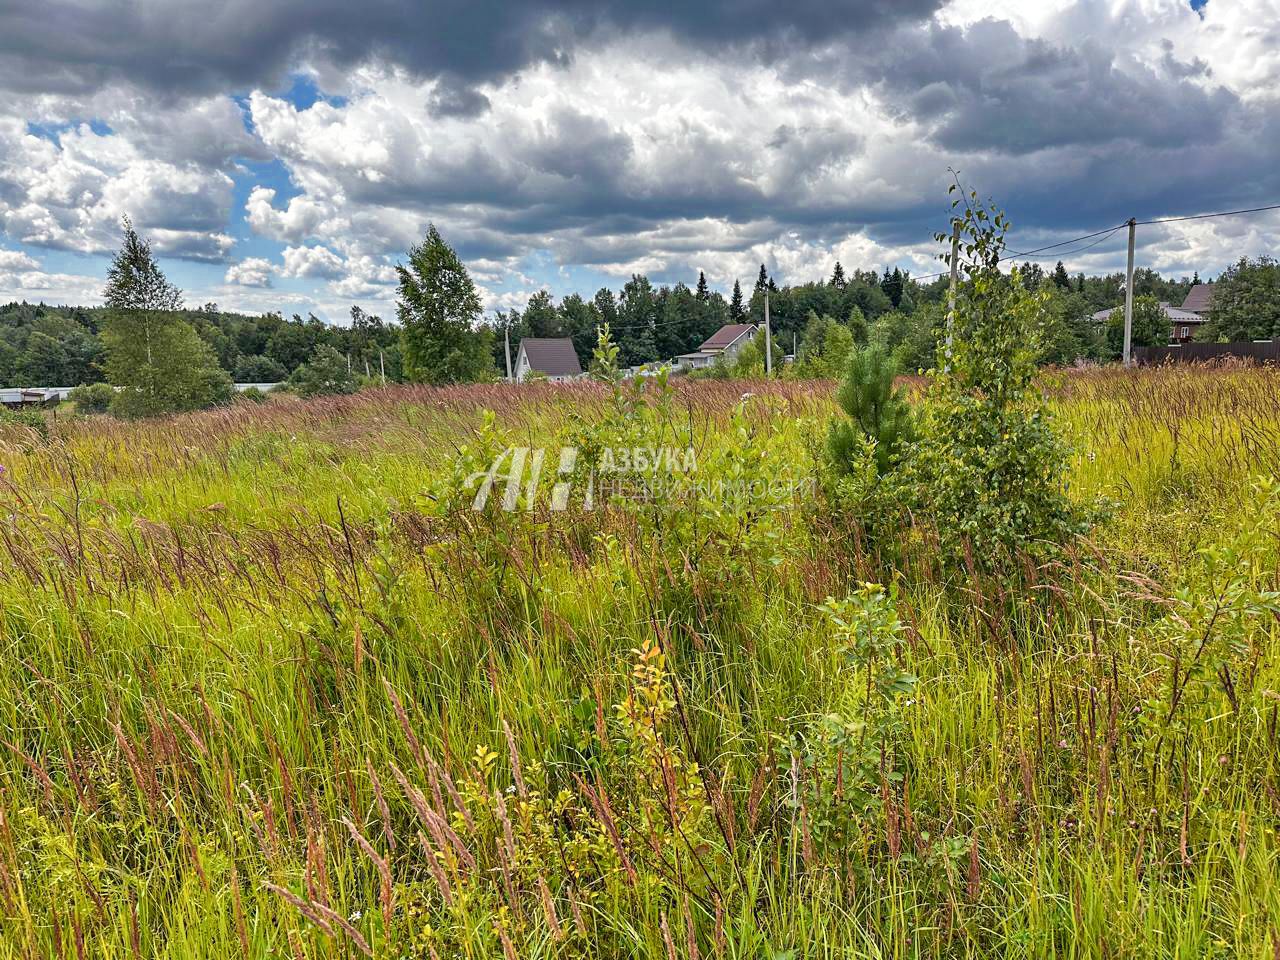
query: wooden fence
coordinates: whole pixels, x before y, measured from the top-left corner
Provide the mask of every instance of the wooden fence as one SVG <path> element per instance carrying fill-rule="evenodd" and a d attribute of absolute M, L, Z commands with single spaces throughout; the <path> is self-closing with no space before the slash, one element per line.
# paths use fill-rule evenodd
<path fill-rule="evenodd" d="M 1270 341 L 1225 343 L 1191 343 L 1161 347 L 1134 347 L 1133 352 L 1135 362 L 1140 365 L 1157 365 L 1167 363 L 1196 363 L 1228 358 L 1239 358 L 1252 359 L 1258 362 L 1280 364 L 1280 340 Z"/>

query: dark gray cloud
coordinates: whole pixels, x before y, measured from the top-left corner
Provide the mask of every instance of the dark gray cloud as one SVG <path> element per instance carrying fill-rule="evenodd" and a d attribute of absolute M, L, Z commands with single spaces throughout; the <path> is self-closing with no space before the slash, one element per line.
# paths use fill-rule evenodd
<path fill-rule="evenodd" d="M 336 278 L 358 258 L 396 256 L 434 219 L 468 257 L 511 261 L 545 250 L 559 263 L 601 267 L 645 261 L 686 266 L 711 250 L 728 257 L 772 245 L 819 257 L 856 237 L 890 251 L 918 247 L 946 221 L 948 165 L 1010 212 L 1023 250 L 1125 219 L 1255 205 L 1280 195 L 1280 116 L 1267 38 L 1178 20 L 1172 6 L 1153 11 L 1111 0 L 1089 0 L 1038 21 L 986 19 L 958 27 L 955 8 L 934 19 L 942 0 L 706 3 L 454 0 L 230 0 L 217 9 L 193 0 L 52 0 L 41 7 L 0 0 L 0 90 L 7 89 L 15 123 L 36 115 L 32 104 L 58 100 L 61 113 L 44 127 L 94 116 L 118 135 L 58 158 L 42 143 L 6 158 L 6 138 L 0 135 L 0 227 L 24 242 L 80 250 L 100 249 L 103 230 L 79 225 L 86 205 L 108 226 L 124 206 L 144 212 L 168 251 L 196 259 L 234 256 L 225 236 L 233 192 L 213 171 L 246 180 L 235 158 L 277 159 L 293 181 L 253 229 L 294 246 L 297 275 Z M 288 73 L 314 66 L 328 99 L 313 109 L 270 94 L 250 97 L 251 133 L 229 93 L 288 87 Z M 1212 30 L 1231 36 L 1262 55 L 1225 55 Z M 399 67 L 400 71 L 350 71 L 363 64 Z M 343 263 L 315 260 L 322 245 Z M 305 203 L 283 216 L 295 190 Z M 127 141 L 138 156 L 115 160 Z"/>
<path fill-rule="evenodd" d="M 435 117 L 452 117 L 469 118 L 479 116 L 490 108 L 490 100 L 486 95 L 468 85 L 459 78 L 448 75 L 442 75 L 429 100 L 429 110 Z"/>
<path fill-rule="evenodd" d="M 217 93 L 277 85 L 301 57 L 311 57 L 340 68 L 371 61 L 395 64 L 424 77 L 448 76 L 450 84 L 437 109 L 471 114 L 484 104 L 467 90 L 473 83 L 502 78 L 533 63 L 566 62 L 584 41 L 630 31 L 664 31 L 698 47 L 718 49 L 752 47 L 764 58 L 786 57 L 803 48 L 930 16 L 941 0 L 794 0 L 786 5 L 766 0 L 716 0 L 698 4 L 660 0 L 428 0 L 231 0 L 221 3 L 193 0 L 152 3 L 129 0 L 8 0 L 0 6 L 0 86 L 13 90 L 83 94 L 110 83 L 127 82 L 170 94 Z"/>
<path fill-rule="evenodd" d="M 906 116 L 931 125 L 933 141 L 945 149 L 959 151 L 991 150 L 1019 154 L 1068 145 L 1085 146 L 1130 140 L 1148 147 L 1167 148 L 1186 143 L 1190 133 L 1198 140 L 1217 140 L 1240 101 L 1224 88 L 1201 85 L 1205 64 L 1179 62 L 1166 47 L 1160 69 L 1137 63 L 1119 63 L 1119 55 L 1092 42 L 1073 48 L 1019 35 L 1010 23 L 988 20 L 964 29 L 932 26 L 928 30 L 899 33 L 890 55 L 871 64 L 876 85 Z"/>

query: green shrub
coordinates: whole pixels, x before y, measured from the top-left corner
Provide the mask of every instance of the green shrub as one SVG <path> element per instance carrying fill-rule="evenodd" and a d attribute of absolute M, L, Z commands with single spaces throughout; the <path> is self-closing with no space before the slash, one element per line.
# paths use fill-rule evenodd
<path fill-rule="evenodd" d="M 810 311 L 806 325 L 802 332 L 799 353 L 795 360 L 792 372 L 796 377 L 804 379 L 824 379 L 837 377 L 845 368 L 855 345 L 855 334 L 849 327 L 841 324 L 828 316 L 819 317 L 814 311 Z"/>
<path fill-rule="evenodd" d="M 90 415 L 107 414 L 116 392 L 109 384 L 103 383 L 88 384 L 78 386 L 69 393 L 68 398 L 75 406 L 78 413 Z"/>
<path fill-rule="evenodd" d="M 1172 331 L 1172 322 L 1155 296 L 1147 295 L 1135 297 L 1132 316 L 1131 347 L 1165 346 L 1170 342 Z M 1124 324 L 1124 308 L 1118 308 L 1112 311 L 1108 321 L 1106 334 L 1108 344 L 1114 357 L 1120 357 L 1123 352 Z"/>
<path fill-rule="evenodd" d="M 237 393 L 237 400 L 242 402 L 257 403 L 262 403 L 266 401 L 267 395 L 257 387 L 250 387 Z"/>
<path fill-rule="evenodd" d="M 316 348 L 310 360 L 295 370 L 289 381 L 290 385 L 300 396 L 307 397 L 323 395 L 350 394 L 356 392 L 358 384 L 346 360 L 332 347 L 321 345 Z"/>
<path fill-rule="evenodd" d="M 918 679 L 898 664 L 903 660 L 905 627 L 897 614 L 896 591 L 886 592 L 880 584 L 864 583 L 841 601 L 829 597 L 820 608 L 845 671 L 851 678 L 846 710 L 828 712 L 812 722 L 787 745 L 785 751 L 816 775 L 805 778 L 805 806 L 813 811 L 813 842 L 815 855 L 839 858 L 867 832 L 885 833 L 885 799 L 904 780 L 901 765 L 906 726 L 904 711 Z M 838 790 L 823 789 L 833 781 L 841 784 Z"/>
<path fill-rule="evenodd" d="M 44 415 L 34 410 L 18 410 L 0 409 L 0 430 L 8 432 L 13 428 L 17 428 L 17 432 L 29 432 L 36 435 L 41 440 L 47 439 L 49 435 L 49 425 Z"/>
<path fill-rule="evenodd" d="M 960 265 L 966 279 L 957 297 L 951 358 L 942 357 L 926 398 L 920 439 L 912 463 L 917 477 L 916 508 L 931 515 L 946 562 L 969 561 L 982 570 L 1003 567 L 1022 551 L 1036 553 L 1062 543 L 1082 528 L 1082 519 L 1064 491 L 1069 453 L 1050 422 L 1044 399 L 1033 383 L 1045 331 L 1045 294 L 1025 290 L 1017 268 L 1006 275 L 999 270 L 1008 223 L 1003 212 L 988 213 L 973 193 L 965 202 L 965 214 L 955 217 L 964 238 L 961 248 L 969 259 Z"/>
<path fill-rule="evenodd" d="M 288 372 L 283 365 L 270 357 L 264 356 L 241 357 L 235 365 L 233 375 L 234 380 L 239 383 L 278 383 L 287 379 Z"/>
<path fill-rule="evenodd" d="M 618 363 L 619 348 L 612 339 L 609 324 L 605 323 L 597 328 L 597 345 L 594 351 L 589 370 L 592 379 L 609 384 L 616 384 L 620 379 L 620 373 Z"/>

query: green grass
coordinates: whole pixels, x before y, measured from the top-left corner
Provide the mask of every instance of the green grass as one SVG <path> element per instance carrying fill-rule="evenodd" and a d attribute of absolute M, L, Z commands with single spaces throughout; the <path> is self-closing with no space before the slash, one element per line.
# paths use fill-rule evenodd
<path fill-rule="evenodd" d="M 522 957 L 1271 957 L 1280 927 L 1277 618 L 1268 606 L 1280 572 L 1280 377 L 1262 370 L 1180 370 L 1057 374 L 1044 381 L 1073 449 L 1072 495 L 1113 500 L 1110 518 L 1059 562 L 1010 581 L 975 575 L 944 582 L 928 562 L 924 533 L 896 571 L 860 555 L 850 529 L 810 496 L 768 511 L 706 498 L 588 511 L 473 512 L 457 482 L 507 444 L 695 447 L 699 478 L 808 479 L 831 409 L 829 384 L 693 383 L 620 416 L 606 391 L 592 386 L 378 391 L 306 404 L 287 400 L 148 423 L 59 422 L 47 441 L 12 426 L 0 442 L 0 958 L 355 957 Z M 870 710 L 863 673 L 819 604 L 849 594 L 865 578 L 895 586 L 901 666 L 918 681 L 894 706 L 883 749 L 827 738 L 824 717 L 856 725 Z"/>

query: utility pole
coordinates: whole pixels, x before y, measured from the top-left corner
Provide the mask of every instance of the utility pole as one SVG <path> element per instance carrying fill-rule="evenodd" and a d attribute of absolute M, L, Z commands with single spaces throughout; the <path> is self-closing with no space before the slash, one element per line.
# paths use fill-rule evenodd
<path fill-rule="evenodd" d="M 512 383 L 512 374 L 510 350 L 509 335 L 509 327 L 504 328 L 504 350 L 506 370 L 506 379 L 508 383 Z"/>
<path fill-rule="evenodd" d="M 944 360 L 944 372 L 949 370 L 952 353 L 959 268 L 958 263 L 960 232 L 960 220 L 954 220 L 951 242 L 950 277 Z"/>
<path fill-rule="evenodd" d="M 772 352 L 769 299 L 768 290 L 765 291 L 764 312 L 765 340 L 766 357 L 765 355 L 765 367 L 766 377 L 772 376 Z"/>
<path fill-rule="evenodd" d="M 1132 365 L 1132 333 L 1134 270 L 1136 219 L 1132 218 L 1128 221 L 1128 246 L 1125 293 L 1123 354 L 1123 364 L 1127 367 Z"/>
<path fill-rule="evenodd" d="M 379 354 L 380 368 L 380 372 L 382 383 L 385 387 L 386 382 L 385 369 L 385 365 L 383 352 L 380 348 Z"/>

